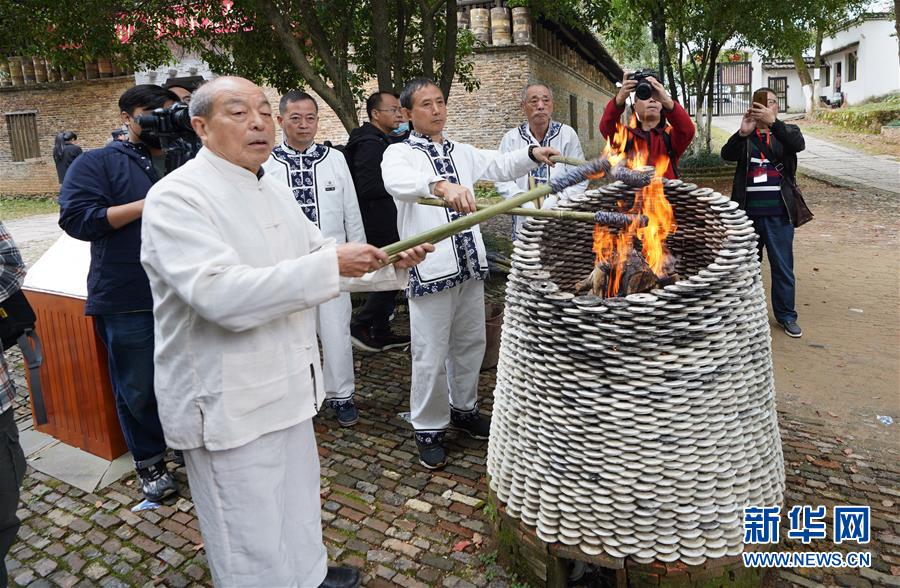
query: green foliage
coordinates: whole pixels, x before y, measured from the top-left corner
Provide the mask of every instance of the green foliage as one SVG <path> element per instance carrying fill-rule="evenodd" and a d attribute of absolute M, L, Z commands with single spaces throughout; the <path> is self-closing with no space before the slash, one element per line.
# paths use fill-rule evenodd
<path fill-rule="evenodd" d="M 820 120 L 856 131 L 868 133 L 879 133 L 882 126 L 893 126 L 892 123 L 900 119 L 900 97 L 889 101 L 871 103 L 832 110 L 824 109 L 816 110 L 816 116 Z"/>
<path fill-rule="evenodd" d="M 617 0 L 593 0 L 589 1 L 571 0 L 507 0 L 507 7 L 527 6 L 532 16 L 545 17 L 578 29 L 591 32 L 604 28 L 613 18 L 613 5 Z"/>
<path fill-rule="evenodd" d="M 486 566 L 494 565 L 497 561 L 498 553 L 495 549 L 493 551 L 480 554 L 478 557 L 482 564 Z"/>
<path fill-rule="evenodd" d="M 83 68 L 83 61 L 101 56 L 114 57 L 119 63 L 137 68 L 157 66 L 175 61 L 172 48 L 178 47 L 197 53 L 218 73 L 240 75 L 281 90 L 310 87 L 330 105 L 348 130 L 358 125 L 358 104 L 363 97 L 365 83 L 376 76 L 382 89 L 399 89 L 407 79 L 421 75 L 433 76 L 447 93 L 454 76 L 469 92 L 478 87 L 471 56 L 476 44 L 471 32 L 457 30 L 455 0 L 248 0 L 228 4 L 218 0 L 80 0 L 71 4 L 50 0 L 0 0 L 0 48 L 4 55 L 40 55 L 71 69 Z"/>
<path fill-rule="evenodd" d="M 726 162 L 721 158 L 718 152 L 710 151 L 700 151 L 699 153 L 686 155 L 679 160 L 679 169 L 683 171 L 702 168 L 711 168 L 728 166 L 727 167 L 732 170 L 735 164 Z"/>
<path fill-rule="evenodd" d="M 5 220 L 11 220 L 35 215 L 57 213 L 59 212 L 59 207 L 55 198 L 15 197 L 0 196 L 0 219 Z"/>

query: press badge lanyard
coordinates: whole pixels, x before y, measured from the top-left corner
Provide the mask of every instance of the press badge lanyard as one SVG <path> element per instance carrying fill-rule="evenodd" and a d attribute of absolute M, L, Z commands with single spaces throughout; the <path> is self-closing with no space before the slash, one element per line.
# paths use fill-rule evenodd
<path fill-rule="evenodd" d="M 758 171 L 753 177 L 754 183 L 763 183 L 767 181 L 767 173 L 764 166 L 766 162 L 766 157 L 764 151 L 760 148 L 760 158 L 761 162 L 759 166 Z M 771 133 L 766 133 L 766 148 L 769 149 L 771 140 Z M 763 142 L 762 135 L 757 128 L 755 132 L 761 143 Z"/>

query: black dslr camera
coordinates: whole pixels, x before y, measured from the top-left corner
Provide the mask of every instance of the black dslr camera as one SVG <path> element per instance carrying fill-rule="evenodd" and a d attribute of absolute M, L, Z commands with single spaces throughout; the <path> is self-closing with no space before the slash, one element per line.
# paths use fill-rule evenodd
<path fill-rule="evenodd" d="M 638 99 L 645 100 L 649 99 L 652 95 L 653 89 L 647 78 L 652 77 L 658 80 L 660 79 L 656 71 L 649 69 L 640 69 L 628 75 L 628 79 L 637 81 L 638 83 L 635 90 L 635 94 Z"/>
<path fill-rule="evenodd" d="M 192 127 L 188 110 L 188 105 L 179 102 L 168 108 L 159 108 L 136 117 L 135 121 L 141 128 L 143 133 L 159 139 L 160 146 L 166 154 L 166 169 L 168 173 L 179 167 L 194 157 L 202 146 L 201 142 Z"/>

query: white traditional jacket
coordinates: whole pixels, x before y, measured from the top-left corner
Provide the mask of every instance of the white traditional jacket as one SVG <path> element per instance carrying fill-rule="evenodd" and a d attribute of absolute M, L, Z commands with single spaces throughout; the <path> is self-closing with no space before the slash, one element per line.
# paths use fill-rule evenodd
<path fill-rule="evenodd" d="M 287 428 L 315 415 L 324 397 L 319 354 L 316 341 L 315 306 L 338 295 L 340 289 L 389 290 L 406 287 L 407 273 L 392 266 L 353 281 L 339 277 L 335 241 L 326 238 L 305 216 L 285 182 L 262 172 L 257 176 L 203 148 L 194 159 L 165 177 L 149 190 L 143 214 L 141 260 L 149 278 L 154 301 L 155 335 L 155 389 L 161 421 L 168 444 L 172 448 L 222 450 L 242 446 L 267 433 Z"/>
<path fill-rule="evenodd" d="M 551 121 L 546 134 L 542 141 L 537 141 L 532 133 L 526 120 L 518 126 L 508 131 L 501 140 L 499 150 L 504 153 L 521 149 L 530 145 L 537 145 L 555 148 L 562 156 L 584 159 L 584 155 L 578 135 L 571 126 L 555 121 Z M 530 189 L 529 178 L 533 177 L 536 185 L 546 184 L 551 179 L 567 171 L 571 167 L 564 164 L 557 164 L 552 167 L 546 164 L 542 164 L 529 172 L 511 181 L 495 182 L 495 188 L 504 199 L 509 199 Z M 548 196 L 544 201 L 543 208 L 552 208 L 560 199 L 564 200 L 573 195 L 581 194 L 588 188 L 588 181 L 585 180 L 566 189 L 558 194 Z M 530 209 L 534 205 L 529 203 L 525 207 Z"/>
<path fill-rule="evenodd" d="M 366 243 L 366 238 L 355 189 L 346 161 L 342 153 L 325 145 L 311 143 L 302 153 L 283 143 L 276 147 L 264 166 L 267 173 L 272 175 L 291 188 L 295 198 L 308 218 L 318 226 L 325 237 L 333 239 L 338 243 L 351 242 Z"/>
<path fill-rule="evenodd" d="M 479 180 L 495 181 L 515 179 L 538 165 L 529 158 L 527 148 L 503 154 L 498 151 L 478 149 L 468 144 L 453 142 L 445 137 L 443 143 L 436 143 L 414 131 L 406 141 L 387 147 L 382 162 L 382 173 L 386 190 L 395 198 L 398 214 L 398 229 L 401 240 L 443 225 L 463 216 L 448 208 L 416 205 L 417 198 L 432 197 L 430 186 L 442 180 L 462 185 L 470 189 L 474 196 L 474 183 Z M 485 279 L 488 269 L 485 248 L 478 225 L 434 245 L 436 249 L 420 264 L 410 271 L 409 295 L 414 297 L 439 292 L 457 285 L 470 278 Z"/>

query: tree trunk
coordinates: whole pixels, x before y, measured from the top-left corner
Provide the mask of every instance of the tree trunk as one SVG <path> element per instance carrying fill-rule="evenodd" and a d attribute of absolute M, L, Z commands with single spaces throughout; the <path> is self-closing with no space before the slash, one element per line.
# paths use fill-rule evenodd
<path fill-rule="evenodd" d="M 673 36 L 670 31 L 667 31 L 666 38 L 666 46 L 667 60 L 666 64 L 670 95 L 674 100 L 679 101 L 679 95 L 677 83 L 672 64 L 672 60 L 671 56 L 674 51 L 674 43 Z"/>
<path fill-rule="evenodd" d="M 805 100 L 805 111 L 808 112 L 812 111 L 813 95 L 812 80 L 810 72 L 802 55 L 801 51 L 797 50 L 793 52 L 792 58 L 802 87 Z"/>
<path fill-rule="evenodd" d="M 434 12 L 426 0 L 420 0 L 421 11 L 422 47 L 422 71 L 424 77 L 434 80 L 434 51 L 435 35 Z"/>
<path fill-rule="evenodd" d="M 441 60 L 441 74 L 439 84 L 446 101 L 448 101 L 453 81 L 455 72 L 458 30 L 457 15 L 457 4 L 456 0 L 447 0 L 445 14 L 445 38 Z"/>
<path fill-rule="evenodd" d="M 661 77 L 660 82 L 665 86 L 666 65 L 667 57 L 665 33 L 666 31 L 666 26 L 663 9 L 661 2 L 657 1 L 653 5 L 651 13 L 651 36 L 652 42 L 657 46 L 658 72 Z"/>
<path fill-rule="evenodd" d="M 348 86 L 342 91 L 327 84 L 312 65 L 293 34 L 292 26 L 287 22 L 279 8 L 270 0 L 259 0 L 259 6 L 261 15 L 272 28 L 292 62 L 307 83 L 334 111 L 345 128 L 348 132 L 358 126 L 358 120 L 355 102 L 352 93 Z M 314 48 L 319 53 L 330 51 L 327 45 L 321 46 L 321 33 L 310 39 Z M 338 76 L 333 77 L 329 76 L 337 86 L 342 78 Z M 346 78 L 342 81 L 346 86 Z M 333 65 L 333 55 L 331 59 Z"/>
<path fill-rule="evenodd" d="M 395 4 L 397 11 L 396 18 L 397 26 L 397 30 L 395 42 L 393 82 L 393 90 L 399 92 L 406 80 L 404 75 L 405 65 L 406 34 L 409 27 L 409 12 L 407 8 L 406 0 L 396 0 Z"/>
<path fill-rule="evenodd" d="M 819 72 L 819 78 L 813 80 L 812 112 L 818 109 L 820 104 L 821 88 L 822 62 L 821 55 L 821 51 L 823 36 L 823 27 L 817 27 L 814 54 L 814 66 Z"/>
<path fill-rule="evenodd" d="M 379 91 L 392 91 L 394 86 L 392 76 L 391 65 L 392 61 L 391 57 L 390 36 L 386 34 L 374 34 L 376 75 Z M 372 14 L 372 31 L 390 31 L 387 0 L 372 0 L 371 6 Z"/>

